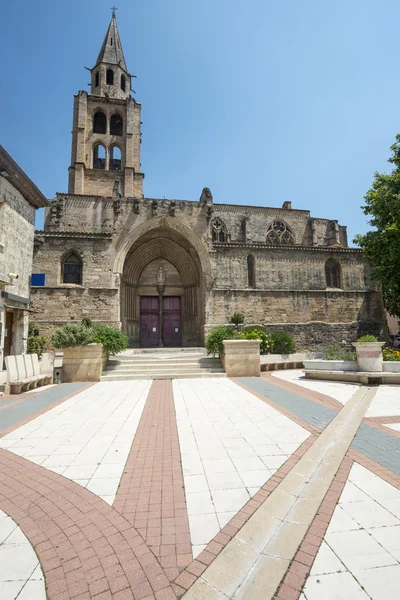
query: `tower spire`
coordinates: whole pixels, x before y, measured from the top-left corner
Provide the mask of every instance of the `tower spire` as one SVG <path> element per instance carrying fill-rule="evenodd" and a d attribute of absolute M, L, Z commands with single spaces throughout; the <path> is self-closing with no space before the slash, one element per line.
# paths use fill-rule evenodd
<path fill-rule="evenodd" d="M 124 56 L 116 19 L 116 12 L 117 8 L 113 5 L 112 10 L 112 17 L 100 51 L 96 62 L 96 66 L 100 63 L 105 63 L 113 65 L 117 65 L 127 72 L 127 68 Z"/>

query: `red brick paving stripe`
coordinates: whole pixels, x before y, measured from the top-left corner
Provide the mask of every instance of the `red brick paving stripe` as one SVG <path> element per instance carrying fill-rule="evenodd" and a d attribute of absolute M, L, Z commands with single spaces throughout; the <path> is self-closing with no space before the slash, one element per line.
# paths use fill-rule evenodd
<path fill-rule="evenodd" d="M 242 508 L 220 532 L 210 541 L 202 552 L 187 567 L 173 582 L 186 592 L 200 576 L 204 571 L 215 559 L 222 550 L 254 513 L 266 500 L 272 492 L 281 482 L 297 463 L 300 459 L 316 440 L 317 435 L 310 435 L 309 437 L 276 472 L 266 483 Z"/>
<path fill-rule="evenodd" d="M 233 378 L 231 380 L 246 391 L 250 393 L 255 396 L 293 421 L 308 431 L 313 434 L 319 435 L 321 433 L 321 429 L 317 427 L 312 425 L 286 409 L 272 400 L 249 387 L 248 387 L 243 383 Z"/>
<path fill-rule="evenodd" d="M 263 372 L 261 376 L 271 383 L 291 392 L 318 403 L 319 404 L 337 411 L 339 411 L 344 407 L 341 403 L 335 399 L 329 396 L 304 387 L 272 375 L 271 372 Z"/>
<path fill-rule="evenodd" d="M 327 529 L 346 482 L 348 478 L 353 461 L 347 454 L 343 460 L 333 480 L 331 485 L 322 502 L 315 517 L 310 526 L 280 585 L 274 598 L 277 600 L 298 600 L 308 577 L 316 556 L 324 538 Z"/>
<path fill-rule="evenodd" d="M 95 384 L 93 383 L 88 383 L 87 385 L 71 393 L 47 406 L 42 409 L 10 426 L 6 429 L 0 431 L 0 438 L 1 438 L 10 433 L 41 415 L 47 412 L 53 408 L 79 394 Z M 3 407 L 5 409 L 31 397 L 34 397 L 38 394 L 27 394 L 16 402 Z"/>
<path fill-rule="evenodd" d="M 366 420 L 369 424 L 375 423 L 376 424 L 391 424 L 400 423 L 400 416 L 380 416 L 378 417 L 367 417 Z"/>
<path fill-rule="evenodd" d="M 168 577 L 173 581 L 186 566 L 193 561 L 185 494 L 178 434 L 173 396 L 172 382 L 167 380 L 153 381 L 138 427 L 113 506 L 135 527 L 158 558 Z"/>
<path fill-rule="evenodd" d="M 45 576 L 48 600 L 142 600 L 175 600 L 176 596 L 163 569 L 140 535 L 124 517 L 102 500 L 81 486 L 25 459 L 0 449 L 0 508 L 18 524 L 34 548 L 38 556 Z"/>

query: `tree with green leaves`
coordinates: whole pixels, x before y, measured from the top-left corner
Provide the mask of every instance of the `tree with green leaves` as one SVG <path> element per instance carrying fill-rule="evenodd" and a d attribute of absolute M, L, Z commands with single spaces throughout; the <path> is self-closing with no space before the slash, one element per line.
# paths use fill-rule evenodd
<path fill-rule="evenodd" d="M 373 261 L 373 269 L 371 277 L 381 283 L 386 307 L 391 314 L 400 315 L 400 133 L 396 137 L 396 143 L 391 146 L 392 154 L 388 161 L 395 166 L 390 174 L 375 173 L 372 187 L 365 196 L 366 205 L 362 207 L 365 214 L 371 217 L 369 224 L 375 228 L 364 235 L 357 235 L 354 240 L 361 248 L 367 257 Z"/>

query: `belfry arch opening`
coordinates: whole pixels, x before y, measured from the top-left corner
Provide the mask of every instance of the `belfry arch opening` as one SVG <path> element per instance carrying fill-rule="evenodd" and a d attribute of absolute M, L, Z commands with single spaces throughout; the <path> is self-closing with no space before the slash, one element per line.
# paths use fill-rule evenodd
<path fill-rule="evenodd" d="M 147 232 L 134 242 L 126 255 L 121 280 L 121 312 L 120 316 L 123 329 L 128 336 L 130 347 L 195 347 L 203 345 L 204 341 L 203 333 L 205 320 L 205 283 L 200 259 L 194 247 L 185 236 L 164 226 Z"/>

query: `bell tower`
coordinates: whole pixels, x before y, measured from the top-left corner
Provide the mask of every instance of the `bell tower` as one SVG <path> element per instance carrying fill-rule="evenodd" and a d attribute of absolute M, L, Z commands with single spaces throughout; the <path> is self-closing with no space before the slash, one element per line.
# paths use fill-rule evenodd
<path fill-rule="evenodd" d="M 124 197 L 143 198 L 143 183 L 144 175 L 140 169 L 140 142 L 141 106 L 131 96 L 131 75 L 127 70 L 117 25 L 115 10 L 113 10 L 112 17 L 95 65 L 91 70 L 91 94 L 81 90 L 74 97 L 74 105 L 71 161 L 68 190 L 69 194 L 81 194 L 111 197 L 116 187 Z"/>

